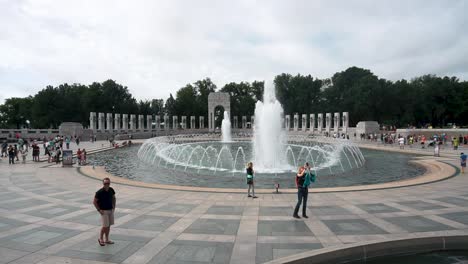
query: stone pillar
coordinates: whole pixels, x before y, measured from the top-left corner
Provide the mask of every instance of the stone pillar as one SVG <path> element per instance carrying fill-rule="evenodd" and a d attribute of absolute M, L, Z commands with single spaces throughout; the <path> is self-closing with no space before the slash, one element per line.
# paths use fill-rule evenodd
<path fill-rule="evenodd" d="M 326 113 L 325 121 L 327 122 L 325 124 L 326 128 L 326 132 L 330 133 L 332 118 L 332 117 L 331 113 Z"/>
<path fill-rule="evenodd" d="M 302 114 L 302 119 L 301 126 L 303 132 L 304 130 L 304 133 L 307 129 L 307 114 Z"/>
<path fill-rule="evenodd" d="M 160 130 L 161 128 L 161 120 L 159 115 L 156 115 L 155 118 L 155 129 Z"/>
<path fill-rule="evenodd" d="M 340 122 L 341 121 L 340 118 L 340 114 L 339 112 L 335 112 L 334 115 L 334 132 L 338 133 L 339 132 Z"/>
<path fill-rule="evenodd" d="M 233 128 L 238 129 L 238 116 L 234 116 L 233 119 Z"/>
<path fill-rule="evenodd" d="M 106 120 L 106 130 L 112 131 L 113 129 L 113 125 L 112 127 L 113 121 L 112 113 L 107 113 L 106 116 L 107 117 Z"/>
<path fill-rule="evenodd" d="M 214 131 L 215 129 L 215 125 L 214 127 L 215 122 L 214 113 L 213 111 L 209 111 L 208 116 L 208 127 L 210 132 Z"/>
<path fill-rule="evenodd" d="M 311 133 L 312 132 L 314 132 L 315 126 L 315 114 L 310 114 L 309 118 L 310 122 L 309 120 L 310 124 L 309 125 Z"/>
<path fill-rule="evenodd" d="M 290 129 L 290 123 L 291 125 L 290 120 L 290 115 L 285 115 L 285 128 L 288 132 Z"/>
<path fill-rule="evenodd" d="M 196 117 L 194 116 L 190 116 L 190 129 L 196 129 Z"/>
<path fill-rule="evenodd" d="M 282 123 L 281 127 L 284 128 L 285 128 L 285 118 L 283 114 L 281 117 L 281 125 Z"/>
<path fill-rule="evenodd" d="M 319 113 L 317 119 L 318 123 L 317 124 L 317 130 L 319 133 L 322 132 L 323 128 L 323 113 Z"/>
<path fill-rule="evenodd" d="M 130 117 L 130 130 L 136 130 L 136 116 L 135 114 L 131 114 Z"/>
<path fill-rule="evenodd" d="M 142 130 L 143 131 L 145 127 L 144 124 L 144 115 L 138 115 L 138 130 Z"/>
<path fill-rule="evenodd" d="M 170 126 L 169 122 L 170 123 L 169 119 L 170 120 L 168 115 L 166 113 L 164 116 L 164 128 L 165 130 L 169 130 L 170 129 L 169 125 Z"/>
<path fill-rule="evenodd" d="M 242 116 L 242 129 L 246 129 L 247 119 L 247 117 L 246 116 Z"/>
<path fill-rule="evenodd" d="M 115 114 L 114 121 L 114 130 L 118 130 L 116 131 L 120 130 L 120 126 L 121 120 L 120 114 Z"/>
<path fill-rule="evenodd" d="M 128 114 L 123 114 L 122 117 L 122 130 L 127 131 L 128 131 Z"/>
<path fill-rule="evenodd" d="M 199 129 L 204 129 L 205 125 L 204 120 L 204 116 L 199 116 Z"/>
<path fill-rule="evenodd" d="M 173 116 L 173 124 L 172 129 L 177 129 L 179 128 L 178 117 L 179 116 Z"/>
<path fill-rule="evenodd" d="M 152 115 L 147 115 L 146 118 L 147 122 L 146 129 L 148 129 L 150 132 L 153 128 L 152 127 Z"/>
<path fill-rule="evenodd" d="M 98 116 L 98 130 L 102 130 L 101 131 L 105 130 L 105 117 L 104 113 L 99 113 Z"/>
<path fill-rule="evenodd" d="M 293 123 L 294 127 L 294 131 L 298 131 L 299 120 L 299 116 L 296 112 L 296 114 L 294 114 L 294 118 Z"/>
<path fill-rule="evenodd" d="M 342 115 L 342 122 L 343 132 L 346 133 L 347 133 L 349 126 L 349 112 L 343 112 Z"/>
<path fill-rule="evenodd" d="M 255 117 L 253 114 L 251 117 L 251 128 L 253 129 L 255 125 Z"/>
<path fill-rule="evenodd" d="M 186 129 L 187 127 L 187 123 L 186 116 L 181 116 L 181 123 L 182 123 L 181 125 L 182 129 Z"/>
<path fill-rule="evenodd" d="M 90 117 L 89 122 L 90 120 L 90 127 L 88 127 L 92 130 L 96 130 L 96 112 L 90 112 Z"/>

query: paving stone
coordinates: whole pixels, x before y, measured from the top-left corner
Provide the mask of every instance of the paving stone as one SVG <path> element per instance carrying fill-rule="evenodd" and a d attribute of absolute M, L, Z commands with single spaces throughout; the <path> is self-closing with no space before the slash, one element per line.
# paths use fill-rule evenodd
<path fill-rule="evenodd" d="M 387 232 L 375 225 L 369 222 L 364 219 L 341 219 L 339 220 L 323 220 L 322 222 L 336 235 L 364 235 L 383 234 L 387 234 Z"/>
<path fill-rule="evenodd" d="M 450 230 L 454 229 L 454 228 L 420 216 L 409 216 L 407 217 L 398 217 L 384 218 L 384 220 L 389 222 L 402 228 L 410 232 L 422 232 L 435 231 Z"/>
<path fill-rule="evenodd" d="M 417 200 L 415 201 L 410 201 L 398 202 L 398 204 L 409 207 L 414 209 L 423 211 L 426 210 L 431 210 L 447 208 L 447 207 L 436 204 L 431 203 L 423 201 Z"/>
<path fill-rule="evenodd" d="M 192 263 L 229 263 L 231 256 L 234 243 L 226 242 L 209 242 L 203 241 L 179 240 L 175 240 L 162 250 L 162 251 L 152 258 L 149 264 L 160 264 L 164 263 L 169 264 Z"/>
<path fill-rule="evenodd" d="M 13 229 L 14 228 L 22 226 L 29 224 L 28 223 L 12 219 L 0 217 L 0 232 Z"/>
<path fill-rule="evenodd" d="M 291 221 L 258 221 L 257 232 L 258 236 L 301 236 L 314 235 L 311 231 L 303 221 L 289 220 Z"/>
<path fill-rule="evenodd" d="M 101 225 L 101 218 L 100 214 L 96 211 L 94 211 L 84 214 L 78 215 L 74 217 L 65 220 L 67 221 L 84 224 L 93 225 Z M 116 219 L 124 216 L 128 214 L 118 212 L 118 208 L 114 214 L 114 218 Z"/>
<path fill-rule="evenodd" d="M 233 235 L 236 235 L 240 224 L 240 220 L 213 219 L 198 219 L 188 227 L 184 232 L 185 233 L 208 234 Z"/>
<path fill-rule="evenodd" d="M 0 247 L 3 247 L 16 250 L 33 252 L 55 244 L 66 239 L 76 235 L 81 232 L 72 230 L 47 226 L 42 226 L 37 228 L 36 228 L 5 237 L 0 240 Z"/>
<path fill-rule="evenodd" d="M 397 212 L 401 212 L 401 210 L 384 204 L 382 203 L 377 203 L 373 204 L 362 204 L 356 205 L 356 206 L 365 211 L 369 213 L 386 213 Z"/>
<path fill-rule="evenodd" d="M 139 200 L 132 200 L 130 201 L 120 202 L 118 206 L 120 207 L 118 208 L 136 209 L 141 209 L 149 206 L 155 203 L 152 202 Z"/>
<path fill-rule="evenodd" d="M 59 216 L 63 215 L 76 211 L 81 210 L 81 208 L 73 207 L 71 206 L 57 205 L 49 208 L 41 209 L 40 209 L 32 211 L 28 211 L 27 214 L 48 219 Z"/>
<path fill-rule="evenodd" d="M 441 198 L 433 199 L 439 201 L 446 203 L 455 205 L 463 207 L 468 207 L 468 200 L 466 199 L 455 197 L 445 197 Z"/>
<path fill-rule="evenodd" d="M 171 213 L 186 214 L 193 210 L 196 206 L 196 205 L 189 204 L 185 204 L 169 203 L 169 204 L 162 206 L 156 209 L 155 211 L 166 212 Z"/>
<path fill-rule="evenodd" d="M 181 218 L 175 217 L 158 216 L 146 215 L 142 215 L 124 224 L 119 226 L 120 228 L 137 229 L 142 230 L 161 231 L 165 230 Z"/>
<path fill-rule="evenodd" d="M 22 257 L 28 254 L 30 254 L 30 252 L 24 251 L 15 250 L 2 247 L 0 247 L 0 264 L 5 264 Z"/>
<path fill-rule="evenodd" d="M 227 206 L 219 205 L 215 205 L 211 207 L 210 207 L 206 213 L 209 214 L 231 215 L 242 215 L 244 208 L 245 207 L 239 206 Z"/>
<path fill-rule="evenodd" d="M 120 263 L 144 246 L 151 238 L 120 235 L 111 233 L 111 240 L 115 242 L 115 244 L 101 247 L 98 243 L 97 238 L 94 238 L 83 241 L 71 247 L 58 252 L 56 255 L 58 256 L 74 258 L 97 261 L 115 262 Z"/>
<path fill-rule="evenodd" d="M 290 206 L 275 207 L 271 207 L 261 206 L 259 210 L 259 215 L 262 216 L 291 216 L 293 213 L 294 208 L 293 208 Z"/>
<path fill-rule="evenodd" d="M 2 208 L 10 210 L 14 210 L 21 209 L 43 205 L 47 204 L 48 202 L 42 200 L 32 199 L 27 199 L 29 200 L 17 201 L 9 202 L 0 204 L 0 208 Z"/>
<path fill-rule="evenodd" d="M 337 206 L 309 206 L 310 214 L 313 215 L 317 215 L 321 216 L 328 215 L 349 215 L 353 213 L 343 207 Z"/>
<path fill-rule="evenodd" d="M 256 263 L 262 263 L 270 261 L 275 259 L 308 251 L 322 248 L 322 245 L 319 243 L 296 243 L 292 244 L 290 243 L 286 244 L 282 243 L 257 243 Z"/>
<path fill-rule="evenodd" d="M 450 220 L 458 222 L 463 224 L 468 225 L 468 212 L 464 211 L 466 212 L 458 212 L 443 214 L 437 215 L 446 218 Z"/>

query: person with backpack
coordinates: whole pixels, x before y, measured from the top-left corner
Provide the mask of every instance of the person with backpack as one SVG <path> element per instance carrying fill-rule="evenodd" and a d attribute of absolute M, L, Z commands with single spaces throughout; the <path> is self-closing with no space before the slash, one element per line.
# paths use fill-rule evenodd
<path fill-rule="evenodd" d="M 296 184 L 298 191 L 298 201 L 295 208 L 293 215 L 294 218 L 300 218 L 298 214 L 299 209 L 302 202 L 302 215 L 304 218 L 308 218 L 307 214 L 306 214 L 308 194 L 308 188 L 313 180 L 314 182 L 315 180 L 315 175 L 311 173 L 309 163 L 306 163 L 305 166 L 301 166 L 298 171 L 296 175 Z"/>
<path fill-rule="evenodd" d="M 461 172 L 464 173 L 465 173 L 465 170 L 467 162 L 467 155 L 462 152 L 460 156 L 461 168 Z"/>
<path fill-rule="evenodd" d="M 254 185 L 254 175 L 253 164 L 254 163 L 250 162 L 247 164 L 246 173 L 246 177 L 248 188 L 248 197 L 257 198 L 257 196 L 255 196 Z M 250 191 L 252 188 L 252 195 L 250 195 Z"/>

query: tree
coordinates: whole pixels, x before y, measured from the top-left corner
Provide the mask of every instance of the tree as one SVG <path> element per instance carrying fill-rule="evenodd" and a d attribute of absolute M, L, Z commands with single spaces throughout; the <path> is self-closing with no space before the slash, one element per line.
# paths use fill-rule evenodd
<path fill-rule="evenodd" d="M 162 99 L 153 99 L 151 102 L 151 108 L 152 114 L 156 116 L 157 115 L 162 115 L 164 112 L 164 100 Z"/>
<path fill-rule="evenodd" d="M 6 99 L 3 105 L 0 105 L 0 127 L 5 128 L 14 128 L 19 129 L 26 125 L 26 120 L 32 121 L 31 108 L 33 98 L 30 96 L 25 98 L 10 98 Z"/>

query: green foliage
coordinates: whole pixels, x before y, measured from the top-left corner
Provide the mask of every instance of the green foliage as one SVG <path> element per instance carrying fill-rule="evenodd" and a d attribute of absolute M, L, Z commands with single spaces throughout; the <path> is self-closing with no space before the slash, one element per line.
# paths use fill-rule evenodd
<path fill-rule="evenodd" d="M 274 81 L 277 97 L 282 104 L 286 114 L 302 113 L 350 112 L 350 125 L 355 126 L 358 121 L 373 120 L 385 125 L 393 125 L 399 127 L 415 126 L 419 127 L 431 125 L 435 127 L 442 127 L 452 123 L 459 125 L 468 125 L 468 82 L 459 80 L 455 77 L 440 77 L 432 75 L 424 75 L 408 81 L 403 79 L 394 82 L 379 78 L 369 70 L 356 67 L 350 67 L 344 71 L 336 73 L 329 79 L 320 79 L 307 75 L 294 75 L 283 73 L 275 77 Z M 33 97 L 5 99 L 4 105 L 0 105 L 0 128 L 20 128 L 26 126 L 26 120 L 30 120 L 30 126 L 37 128 L 55 128 L 64 121 L 81 122 L 84 126 L 88 126 L 89 112 L 119 113 L 188 116 L 207 116 L 208 94 L 216 91 L 217 87 L 210 79 L 206 78 L 187 85 L 178 90 L 174 99 L 172 93 L 167 100 L 159 99 L 135 101 L 128 88 L 110 80 L 100 83 L 95 82 L 87 86 L 79 84 L 62 84 L 57 87 L 47 86 Z M 255 103 L 263 98 L 264 82 L 254 82 L 227 83 L 219 90 L 231 94 L 231 115 L 242 116 L 254 115 Z"/>

